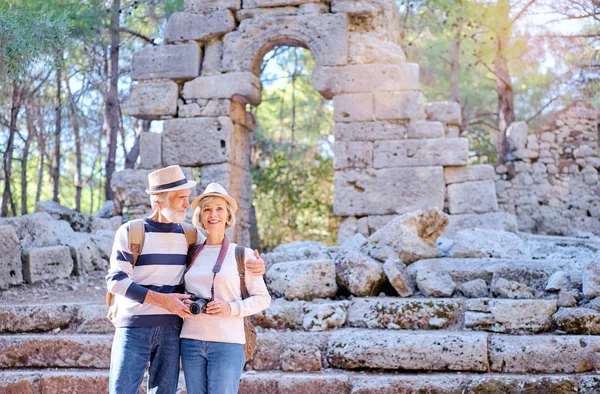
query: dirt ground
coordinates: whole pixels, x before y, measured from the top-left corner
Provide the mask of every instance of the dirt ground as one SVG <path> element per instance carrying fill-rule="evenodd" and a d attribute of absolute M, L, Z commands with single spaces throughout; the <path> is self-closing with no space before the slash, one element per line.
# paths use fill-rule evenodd
<path fill-rule="evenodd" d="M 94 271 L 83 276 L 72 276 L 68 278 L 63 278 L 50 282 L 43 282 L 31 284 L 24 284 L 16 286 L 12 286 L 5 290 L 0 290 L 0 305 L 27 304 L 41 304 L 45 303 L 49 304 L 62 303 L 104 303 L 106 292 L 106 283 L 104 279 L 106 272 L 100 271 Z"/>

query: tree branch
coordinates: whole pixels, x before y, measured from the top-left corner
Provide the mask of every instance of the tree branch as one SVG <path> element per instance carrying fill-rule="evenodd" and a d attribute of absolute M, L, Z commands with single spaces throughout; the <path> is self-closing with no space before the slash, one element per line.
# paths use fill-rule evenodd
<path fill-rule="evenodd" d="M 511 21 L 510 23 L 511 27 L 525 12 L 536 0 L 530 0 L 521 10 Z"/>
<path fill-rule="evenodd" d="M 152 38 L 146 36 L 140 33 L 124 27 L 120 27 L 119 30 L 121 32 L 127 33 L 133 36 L 141 39 L 147 42 L 152 45 L 156 46 L 157 45 Z"/>

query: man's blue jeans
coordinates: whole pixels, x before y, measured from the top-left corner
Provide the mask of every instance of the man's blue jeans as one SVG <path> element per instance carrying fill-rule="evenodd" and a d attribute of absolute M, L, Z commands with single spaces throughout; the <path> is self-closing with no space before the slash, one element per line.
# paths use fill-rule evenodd
<path fill-rule="evenodd" d="M 143 378 L 146 367 L 149 363 L 147 394 L 174 394 L 177 389 L 179 370 L 179 343 L 180 327 L 172 326 L 116 328 L 112 346 L 109 384 L 109 393 L 114 394 L 137 394 Z"/>
<path fill-rule="evenodd" d="M 246 360 L 242 344 L 203 341 L 186 338 L 181 338 L 181 356 L 187 390 L 188 394 L 237 394 L 242 371 Z"/>

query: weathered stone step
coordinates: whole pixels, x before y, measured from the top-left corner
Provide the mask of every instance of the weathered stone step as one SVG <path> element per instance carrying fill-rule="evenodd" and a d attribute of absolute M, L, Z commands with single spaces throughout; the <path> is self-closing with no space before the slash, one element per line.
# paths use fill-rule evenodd
<path fill-rule="evenodd" d="M 267 329 L 310 331 L 327 331 L 344 327 L 401 330 L 406 329 L 420 330 L 461 329 L 511 334 L 525 334 L 549 332 L 553 329 L 552 320 L 561 333 L 574 334 L 600 334 L 600 313 L 588 308 L 561 308 L 557 314 L 557 300 L 523 300 L 480 298 L 469 299 L 459 298 L 438 298 L 356 297 L 350 300 L 334 301 L 326 299 L 308 301 L 288 301 L 284 299 L 274 299 L 270 308 L 254 316 L 255 325 Z M 69 332 L 107 334 L 114 333 L 114 328 L 105 317 L 108 308 L 101 304 L 70 304 L 64 305 L 50 304 L 46 305 L 10 305 L 0 306 L 0 333 L 47 332 L 66 328 Z"/>
<path fill-rule="evenodd" d="M 310 394 L 321 393 L 344 394 L 411 394 L 419 392 L 442 394 L 488 394 L 492 393 L 513 394 L 531 393 L 558 394 L 578 393 L 583 394 L 591 394 L 600 392 L 600 377 L 593 375 L 534 375 L 469 374 L 431 373 L 423 374 L 357 373 L 335 370 L 328 370 L 324 372 L 304 373 L 276 372 L 246 372 L 242 375 L 239 394 Z M 15 393 L 46 394 L 55 393 L 84 394 L 105 394 L 108 389 L 108 370 L 87 371 L 73 370 L 50 371 L 46 370 L 14 370 L 0 372 L 0 393 L 10 394 Z M 177 393 L 186 394 L 184 378 L 181 373 Z"/>
<path fill-rule="evenodd" d="M 67 336 L 43 334 L 39 335 L 0 335 L 0 368 L 110 368 L 110 352 L 112 341 L 112 335 L 69 335 Z"/>

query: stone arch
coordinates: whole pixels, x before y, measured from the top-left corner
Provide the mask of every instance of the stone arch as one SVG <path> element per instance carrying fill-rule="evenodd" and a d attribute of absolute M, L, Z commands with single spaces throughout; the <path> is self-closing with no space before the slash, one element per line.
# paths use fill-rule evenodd
<path fill-rule="evenodd" d="M 474 226 L 503 227 L 495 193 L 493 167 L 467 167 L 468 141 L 458 136 L 461 110 L 457 103 L 425 103 L 420 89 L 418 64 L 408 63 L 398 40 L 396 9 L 392 1 L 380 0 L 322 2 L 317 0 L 254 0 L 240 1 L 186 0 L 186 12 L 173 14 L 164 33 L 168 45 L 146 48 L 133 55 L 132 77 L 139 82 L 133 88 L 125 112 L 142 118 L 165 119 L 165 132 L 160 138 L 160 154 L 155 151 L 157 137 L 144 136 L 141 142 L 142 168 L 145 154 L 161 156 L 160 165 L 179 164 L 201 174 L 200 191 L 208 182 L 217 181 L 224 185 L 240 204 L 239 222 L 234 232 L 234 241 L 249 244 L 249 212 L 252 199 L 249 159 L 249 134 L 254 128 L 254 118 L 243 105 L 260 103 L 261 87 L 258 75 L 261 59 L 271 47 L 284 44 L 302 46 L 312 51 L 317 63 L 312 78 L 314 87 L 326 98 L 333 99 L 336 143 L 334 147 L 334 214 L 344 217 L 339 239 L 358 231 L 367 235 L 383 225 L 395 215 L 430 206 L 445 207 L 451 215 L 450 228 Z"/>

